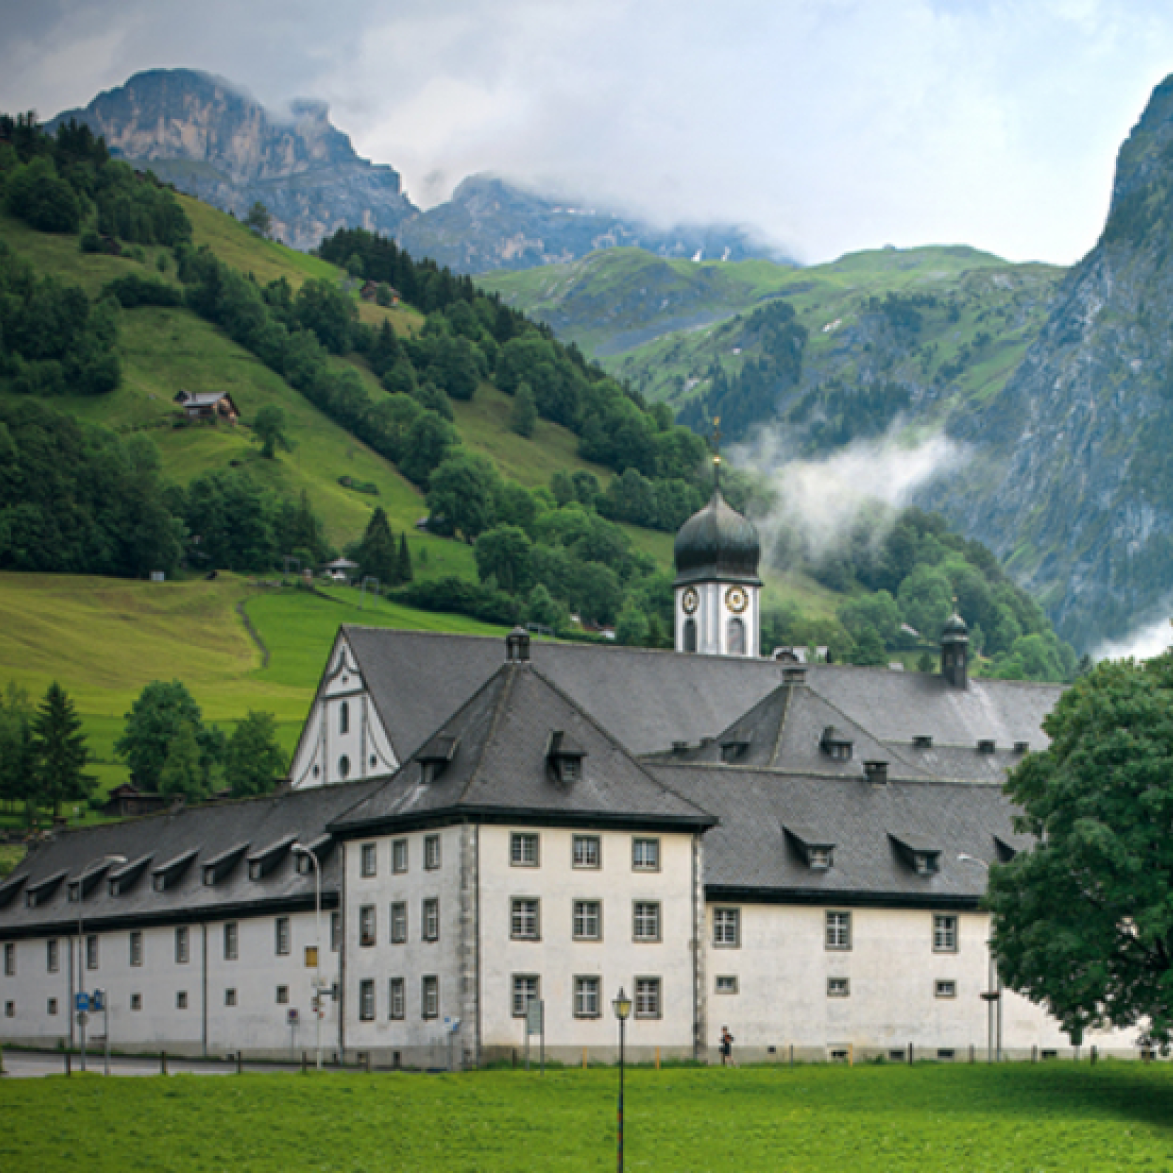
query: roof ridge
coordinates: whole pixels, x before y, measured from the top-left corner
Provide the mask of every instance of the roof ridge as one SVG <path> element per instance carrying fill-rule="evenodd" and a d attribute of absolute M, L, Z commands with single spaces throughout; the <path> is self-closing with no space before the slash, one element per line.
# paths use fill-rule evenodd
<path fill-rule="evenodd" d="M 507 708 L 521 665 L 512 661 L 506 661 L 492 675 L 486 685 L 493 683 L 504 674 L 505 680 L 504 686 L 496 704 L 488 733 L 482 741 L 477 755 L 469 770 L 468 779 L 460 795 L 455 801 L 454 806 L 464 801 L 477 777 L 481 766 L 490 747 L 496 740 L 503 711 Z"/>

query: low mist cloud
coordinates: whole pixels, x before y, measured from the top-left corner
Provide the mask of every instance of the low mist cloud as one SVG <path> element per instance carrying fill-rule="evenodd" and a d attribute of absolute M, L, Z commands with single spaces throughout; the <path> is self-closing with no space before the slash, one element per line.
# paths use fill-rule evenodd
<path fill-rule="evenodd" d="M 735 465 L 756 470 L 766 477 L 775 499 L 768 514 L 753 518 L 763 539 L 763 551 L 770 562 L 797 537 L 812 560 L 819 560 L 843 550 L 854 529 L 865 516 L 876 526 L 873 539 L 882 539 L 897 510 L 909 504 L 916 492 L 946 471 L 955 469 L 966 460 L 966 449 L 941 432 L 913 437 L 898 419 L 882 437 L 856 441 L 822 459 L 796 459 L 781 429 L 766 429 L 751 444 L 739 446 L 730 453 Z"/>
<path fill-rule="evenodd" d="M 1132 658 L 1139 660 L 1150 659 L 1166 651 L 1173 642 L 1173 629 L 1169 615 L 1173 613 L 1173 599 L 1162 610 L 1162 617 L 1142 626 L 1118 640 L 1105 642 L 1094 649 L 1091 654 L 1094 660 Z"/>

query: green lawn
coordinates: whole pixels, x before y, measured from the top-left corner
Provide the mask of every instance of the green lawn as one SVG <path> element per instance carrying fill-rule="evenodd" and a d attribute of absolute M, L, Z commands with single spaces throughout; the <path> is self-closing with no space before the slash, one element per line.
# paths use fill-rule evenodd
<path fill-rule="evenodd" d="M 537 1073 L 485 1072 L 448 1076 L 326 1074 L 104 1079 L 98 1075 L 7 1082 L 0 1097 L 0 1168 L 31 1170 L 281 1171 L 310 1169 L 342 1173 L 547 1170 L 598 1171 L 615 1168 L 616 1071 L 593 1069 Z M 629 1070 L 626 1087 L 626 1167 L 630 1170 L 898 1171 L 1168 1170 L 1173 1167 L 1173 1071 L 1166 1065 L 1069 1065 L 808 1067 L 740 1070 L 666 1068 Z"/>

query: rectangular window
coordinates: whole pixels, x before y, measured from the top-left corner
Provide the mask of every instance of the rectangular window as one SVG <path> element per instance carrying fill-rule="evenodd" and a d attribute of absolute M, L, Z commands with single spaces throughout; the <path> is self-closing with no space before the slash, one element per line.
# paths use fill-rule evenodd
<path fill-rule="evenodd" d="M 10 1018 L 15 1018 L 15 1001 L 5 1001 L 5 1017 Z"/>
<path fill-rule="evenodd" d="M 186 964 L 189 960 L 189 929 L 185 926 L 181 926 L 175 929 L 175 960 L 177 964 Z"/>
<path fill-rule="evenodd" d="M 601 867 L 601 842 L 599 836 L 575 835 L 573 839 L 572 858 L 572 867 L 595 869 Z"/>
<path fill-rule="evenodd" d="M 86 968 L 90 970 L 97 970 L 99 967 L 99 939 L 97 935 L 89 935 L 86 939 Z"/>
<path fill-rule="evenodd" d="M 511 905 L 511 938 L 519 940 L 538 940 L 540 936 L 540 903 L 538 899 L 513 899 Z"/>
<path fill-rule="evenodd" d="M 277 955 L 287 955 L 291 952 L 290 931 L 290 922 L 288 917 L 277 917 L 275 921 L 275 951 Z"/>
<path fill-rule="evenodd" d="M 438 869 L 441 865 L 441 839 L 439 835 L 427 835 L 424 840 L 424 865 L 426 869 L 433 870 Z"/>
<path fill-rule="evenodd" d="M 188 996 L 186 991 L 178 991 L 176 995 L 176 1009 L 181 1010 L 186 1010 L 188 1007 Z"/>
<path fill-rule="evenodd" d="M 375 905 L 366 905 L 359 908 L 359 936 L 360 946 L 367 947 L 376 945 L 376 916 Z"/>
<path fill-rule="evenodd" d="M 514 975 L 512 981 L 512 1017 L 523 1019 L 526 1015 L 528 1003 L 540 997 L 540 978 L 535 975 Z"/>
<path fill-rule="evenodd" d="M 226 922 L 223 931 L 223 954 L 225 960 L 237 960 L 239 953 L 239 931 L 237 922 Z"/>
<path fill-rule="evenodd" d="M 660 840 L 652 838 L 634 838 L 633 843 L 633 850 L 632 865 L 634 870 L 649 871 L 658 871 L 660 867 Z"/>
<path fill-rule="evenodd" d="M 423 901 L 422 911 L 423 939 L 429 942 L 438 941 L 440 931 L 439 900 L 434 897 Z"/>
<path fill-rule="evenodd" d="M 373 1021 L 375 1017 L 375 984 L 373 979 L 365 979 L 359 982 L 359 1018 L 363 1021 Z"/>
<path fill-rule="evenodd" d="M 720 975 L 716 977 L 715 992 L 719 995 L 736 995 L 739 989 L 739 985 L 737 976 L 731 975 Z"/>
<path fill-rule="evenodd" d="M 393 873 L 406 873 L 408 869 L 408 839 L 402 838 L 392 842 L 392 855 Z"/>
<path fill-rule="evenodd" d="M 59 943 L 57 939 L 51 939 L 46 942 L 46 964 L 47 972 L 52 973 L 59 972 L 60 962 Z"/>
<path fill-rule="evenodd" d="M 237 992 L 235 988 L 227 988 L 225 991 L 225 1006 L 230 1007 L 235 1007 L 237 1004 Z"/>
<path fill-rule="evenodd" d="M 656 902 L 635 902 L 633 906 L 633 939 L 638 942 L 660 941 L 660 904 Z"/>
<path fill-rule="evenodd" d="M 826 914 L 826 926 L 825 947 L 829 950 L 847 950 L 851 948 L 851 912 L 829 911 Z"/>
<path fill-rule="evenodd" d="M 934 915 L 933 922 L 933 951 L 938 952 L 956 952 L 958 948 L 958 919 L 956 915 Z"/>
<path fill-rule="evenodd" d="M 827 997 L 849 997 L 849 979 L 832 977 L 828 978 L 827 987 Z"/>
<path fill-rule="evenodd" d="M 16 972 L 16 947 L 14 943 L 6 943 L 4 946 L 4 970 L 5 976 L 15 976 Z"/>
<path fill-rule="evenodd" d="M 439 981 L 437 976 L 429 975 L 422 977 L 421 986 L 421 1010 L 423 1019 L 433 1019 L 439 1017 Z"/>
<path fill-rule="evenodd" d="M 635 980 L 634 1014 L 638 1018 L 659 1018 L 661 1014 L 661 983 L 659 977 L 642 977 Z"/>
<path fill-rule="evenodd" d="M 715 908 L 714 913 L 714 921 L 713 942 L 715 947 L 736 948 L 740 946 L 740 909 L 734 908 Z"/>
<path fill-rule="evenodd" d="M 372 877 L 376 876 L 377 860 L 377 845 L 373 843 L 362 844 L 360 860 L 360 873 L 362 877 Z"/>
<path fill-rule="evenodd" d="M 129 935 L 129 964 L 133 967 L 141 967 L 143 964 L 143 936 L 141 931 L 132 931 Z"/>
<path fill-rule="evenodd" d="M 833 861 L 831 849 L 824 847 L 811 847 L 808 853 L 808 865 L 813 870 L 827 870 L 831 868 Z"/>
<path fill-rule="evenodd" d="M 285 985 L 280 985 L 276 987 L 275 998 L 277 1004 L 286 1005 L 289 1001 L 289 987 Z"/>
<path fill-rule="evenodd" d="M 598 1018 L 600 1014 L 600 979 L 594 975 L 574 978 L 574 1016 L 580 1018 Z"/>
<path fill-rule="evenodd" d="M 141 993 L 132 993 L 130 997 L 130 1007 L 131 1011 L 141 1011 L 142 1007 L 142 998 Z"/>
<path fill-rule="evenodd" d="M 573 935 L 576 940 L 596 941 L 601 939 L 601 901 L 575 901 L 573 907 Z"/>
<path fill-rule="evenodd" d="M 405 1018 L 405 980 L 401 977 L 389 979 L 389 1018 L 396 1020 L 401 1020 Z"/>
<path fill-rule="evenodd" d="M 330 914 L 330 947 L 332 952 L 339 952 L 341 947 L 341 913 L 336 911 Z"/>
<path fill-rule="evenodd" d="M 408 931 L 407 912 L 407 906 L 405 902 L 397 902 L 390 905 L 390 940 L 392 944 L 406 944 Z"/>
<path fill-rule="evenodd" d="M 56 1016 L 58 1013 L 58 1000 L 55 998 L 49 998 L 47 1001 L 47 1014 L 51 1016 Z"/>
<path fill-rule="evenodd" d="M 938 980 L 935 984 L 935 996 L 938 998 L 956 998 L 956 982 L 952 980 Z"/>
<path fill-rule="evenodd" d="M 540 863 L 540 838 L 538 834 L 532 833 L 515 833 L 511 834 L 511 865 L 522 867 L 537 867 Z"/>

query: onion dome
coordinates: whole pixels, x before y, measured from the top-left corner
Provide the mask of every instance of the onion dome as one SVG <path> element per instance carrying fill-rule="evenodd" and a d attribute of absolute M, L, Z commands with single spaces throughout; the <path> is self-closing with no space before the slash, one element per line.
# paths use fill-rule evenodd
<path fill-rule="evenodd" d="M 754 525 L 727 504 L 718 487 L 707 505 L 685 522 L 677 534 L 674 547 L 677 586 L 689 582 L 709 580 L 738 581 L 760 586 L 757 572 L 760 558 L 760 541 Z"/>
<path fill-rule="evenodd" d="M 955 610 L 945 623 L 942 633 L 941 642 L 968 642 L 968 629 L 965 622 Z"/>

